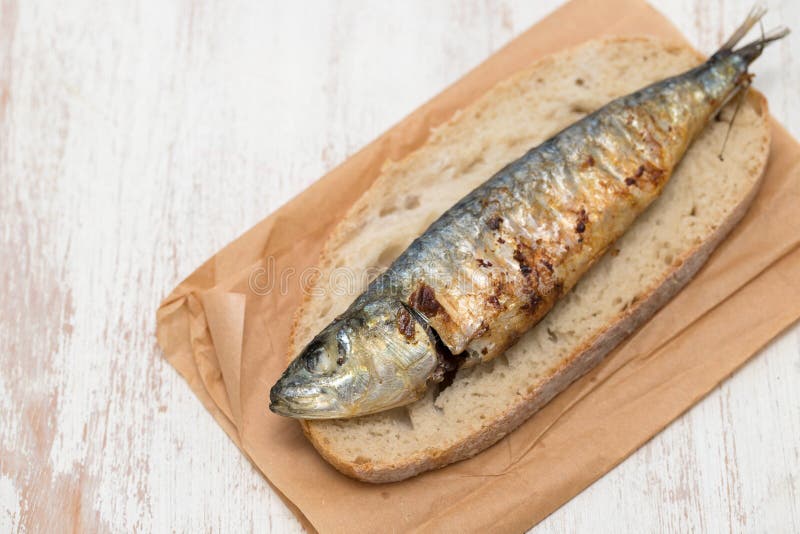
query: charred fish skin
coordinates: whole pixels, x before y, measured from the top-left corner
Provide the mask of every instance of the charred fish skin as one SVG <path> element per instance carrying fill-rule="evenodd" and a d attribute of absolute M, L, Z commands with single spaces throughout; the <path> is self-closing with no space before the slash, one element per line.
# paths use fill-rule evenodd
<path fill-rule="evenodd" d="M 554 304 L 659 195 L 691 141 L 736 86 L 715 82 L 740 76 L 746 65 L 731 59 L 723 63 L 709 64 L 612 102 L 543 143 L 501 171 L 442 216 L 391 266 L 388 275 L 399 278 L 387 285 L 403 287 L 401 298 L 422 313 L 452 354 L 467 354 L 466 366 L 489 360 L 503 352 L 550 310 Z"/>
<path fill-rule="evenodd" d="M 734 51 L 734 46 L 765 12 L 755 9 L 727 43 L 703 65 L 615 100 L 568 127 L 508 165 L 449 209 L 420 236 L 338 317 L 315 337 L 292 363 L 270 392 L 272 410 L 284 416 L 314 419 L 353 417 L 408 404 L 420 398 L 431 383 L 438 382 L 455 354 L 461 366 L 469 366 L 496 358 L 536 324 L 628 227 L 657 198 L 691 142 L 720 108 L 750 83 L 747 66 L 760 55 L 765 45 L 786 35 L 788 30 L 777 31 Z"/>
<path fill-rule="evenodd" d="M 446 212 L 389 267 L 386 280 L 368 289 L 367 293 L 384 294 L 387 288 L 422 314 L 452 354 L 464 354 L 466 366 L 495 358 L 538 322 L 651 202 L 657 198 L 694 137 L 739 87 L 738 80 L 744 79 L 747 63 L 735 54 L 709 61 L 693 70 L 618 99 L 572 125 L 508 165 Z"/>

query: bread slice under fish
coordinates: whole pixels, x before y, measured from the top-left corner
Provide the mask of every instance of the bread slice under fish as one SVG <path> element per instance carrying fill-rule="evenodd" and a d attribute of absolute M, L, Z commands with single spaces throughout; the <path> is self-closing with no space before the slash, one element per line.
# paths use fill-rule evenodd
<path fill-rule="evenodd" d="M 745 212 L 757 190 L 766 163 L 770 141 L 765 98 L 752 90 L 739 111 L 721 162 L 718 156 L 733 111 L 730 105 L 721 115 L 723 120 L 711 122 L 689 150 L 660 197 L 546 317 L 504 355 L 491 362 L 458 372 L 452 384 L 435 397 L 432 392 L 412 405 L 387 412 L 346 420 L 302 421 L 305 433 L 323 457 L 345 474 L 369 482 L 397 481 L 474 455 L 501 439 L 593 366 L 683 287 Z M 387 163 L 377 181 L 355 204 L 327 241 L 320 262 L 322 273 L 297 312 L 289 350 L 290 359 L 337 314 L 342 312 L 366 285 L 366 274 L 385 268 L 445 210 L 508 163 L 573 122 L 612 99 L 688 69 L 705 60 L 689 48 L 648 38 L 613 38 L 588 43 L 541 60 L 497 86 L 432 133 L 424 145 L 400 161 Z"/>

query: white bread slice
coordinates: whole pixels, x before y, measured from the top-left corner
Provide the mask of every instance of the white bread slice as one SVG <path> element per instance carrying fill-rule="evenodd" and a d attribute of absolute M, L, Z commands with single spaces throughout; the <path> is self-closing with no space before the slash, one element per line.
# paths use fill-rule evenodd
<path fill-rule="evenodd" d="M 770 142 L 765 98 L 751 90 L 736 118 L 722 161 L 717 158 L 733 111 L 729 106 L 722 114 L 723 120 L 710 123 L 685 156 L 662 195 L 553 310 L 504 355 L 487 364 L 459 372 L 452 384 L 434 399 L 433 393 L 408 407 L 350 420 L 302 421 L 305 433 L 320 453 L 339 470 L 352 477 L 371 482 L 397 481 L 474 455 L 502 438 L 589 369 L 673 296 L 690 279 L 745 212 L 758 187 L 767 159 Z M 442 212 L 509 162 L 569 124 L 612 99 L 689 68 L 704 60 L 690 49 L 647 38 L 617 38 L 591 42 L 544 59 L 499 85 L 431 134 L 426 143 L 401 161 L 388 163 L 373 186 L 355 204 L 327 241 L 320 263 L 322 273 L 297 312 L 288 355 L 292 357 L 367 285 L 360 274 L 384 268 Z"/>

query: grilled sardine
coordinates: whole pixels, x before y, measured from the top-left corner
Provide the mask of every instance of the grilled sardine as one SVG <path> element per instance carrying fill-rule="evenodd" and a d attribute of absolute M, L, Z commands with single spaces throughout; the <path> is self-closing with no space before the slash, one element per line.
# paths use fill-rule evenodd
<path fill-rule="evenodd" d="M 364 415 L 403 405 L 419 399 L 430 385 L 442 381 L 449 371 L 496 358 L 536 324 L 660 193 L 690 144 L 720 108 L 750 85 L 749 67 L 767 44 L 785 36 L 789 30 L 779 30 L 734 50 L 741 38 L 765 13 L 755 9 L 727 43 L 701 66 L 618 99 L 578 121 L 508 165 L 442 215 L 418 238 L 341 314 L 305 347 L 271 390 L 271 410 L 282 415 L 301 418 L 337 418 Z"/>

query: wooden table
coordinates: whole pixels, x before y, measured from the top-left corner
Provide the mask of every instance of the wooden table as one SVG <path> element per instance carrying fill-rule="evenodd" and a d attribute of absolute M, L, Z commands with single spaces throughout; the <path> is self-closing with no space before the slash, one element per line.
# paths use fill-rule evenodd
<path fill-rule="evenodd" d="M 163 360 L 154 339 L 154 312 L 161 298 L 202 261 L 561 3 L 523 0 L 298 3 L 243 0 L 109 2 L 5 1 L 0 6 L 0 505 L 0 531 L 300 531 L 300 525 L 194 397 L 181 378 Z M 781 336 L 735 376 L 622 464 L 543 522 L 536 531 L 800 531 L 800 327 Z M 800 137 L 800 37 L 796 34 L 768 51 L 755 67 L 757 87 L 768 95 L 773 114 Z M 655 0 L 655 4 L 704 51 L 712 51 L 745 15 L 752 1 Z M 800 4 L 791 0 L 773 0 L 766 25 L 791 24 L 800 32 Z"/>

